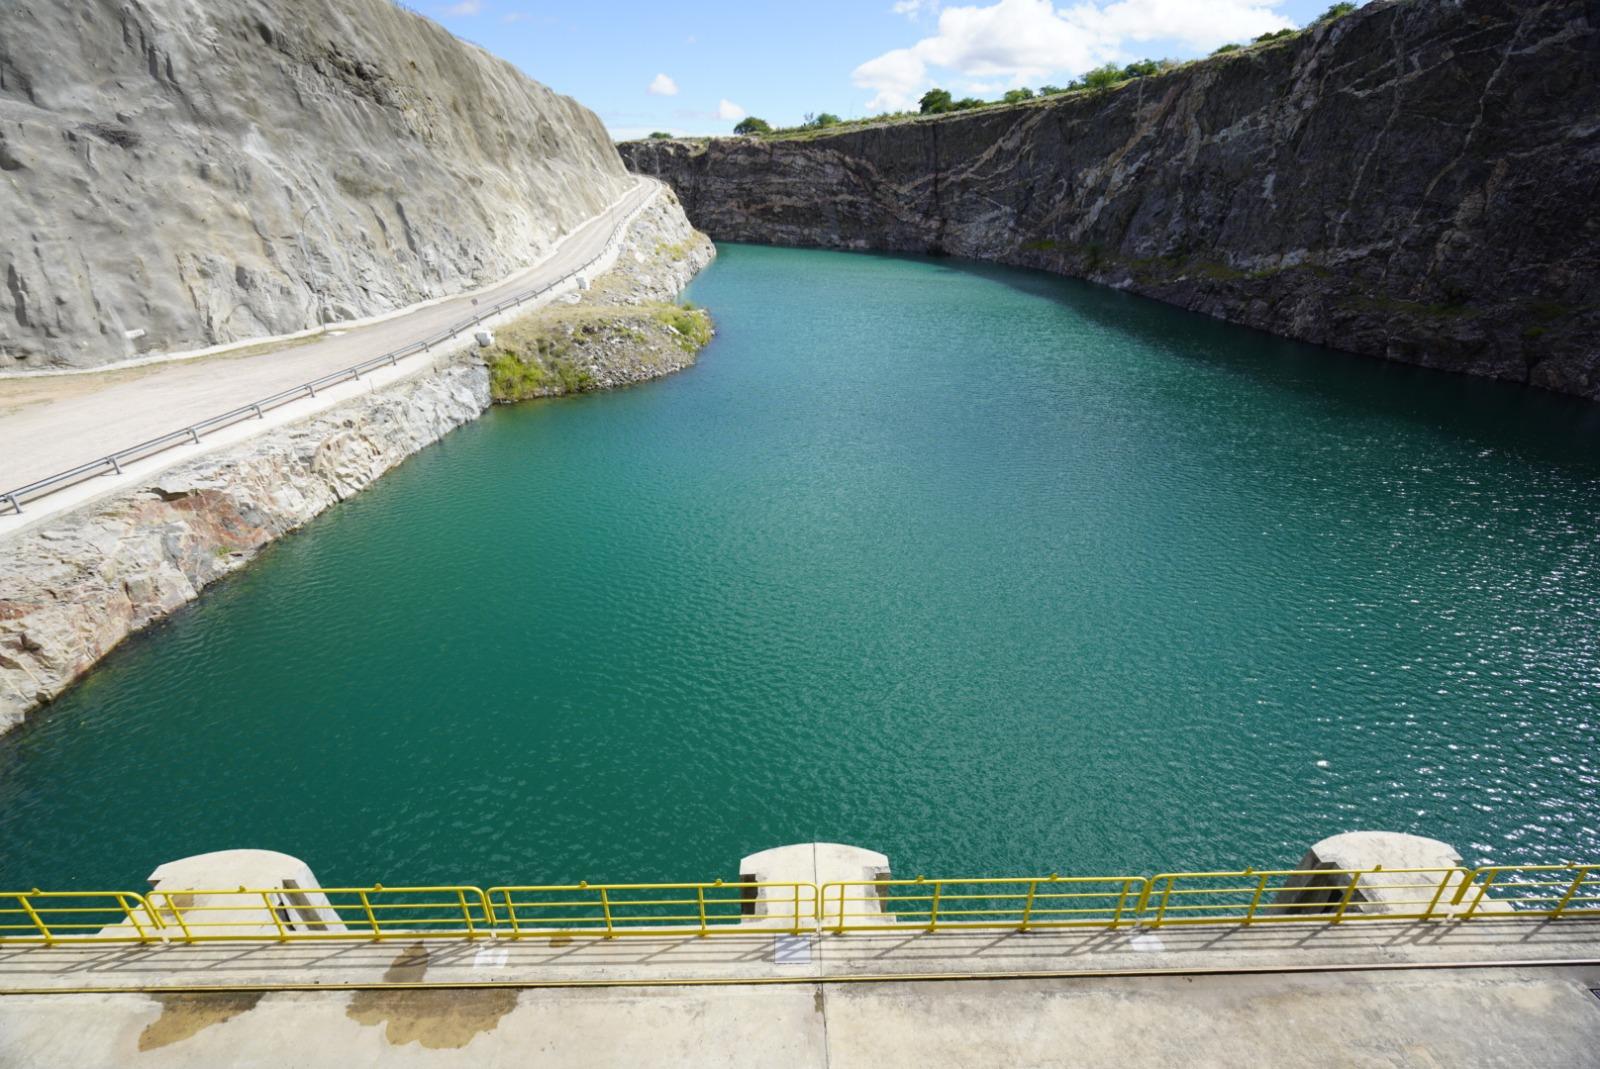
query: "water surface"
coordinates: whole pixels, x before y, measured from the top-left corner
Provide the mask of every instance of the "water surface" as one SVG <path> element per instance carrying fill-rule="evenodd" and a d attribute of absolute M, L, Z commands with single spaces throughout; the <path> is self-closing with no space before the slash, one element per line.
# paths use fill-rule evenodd
<path fill-rule="evenodd" d="M 1600 858 L 1600 639 L 1600 408 L 1532 391 L 1388 365 L 1285 342 L 1114 292 L 1028 273 L 936 261 L 730 246 L 689 295 L 714 309 L 722 333 L 694 370 L 635 390 L 491 412 L 274 548 L 184 613 L 129 642 L 61 701 L 0 744 L 0 886 L 137 886 L 158 862 L 214 848 L 256 845 L 305 857 L 325 883 L 694 879 L 733 874 L 742 854 L 785 842 L 830 838 L 885 850 L 901 874 L 1113 873 L 1291 864 L 1319 836 L 1361 826 L 1421 832 L 1458 844 L 1473 862 Z"/>

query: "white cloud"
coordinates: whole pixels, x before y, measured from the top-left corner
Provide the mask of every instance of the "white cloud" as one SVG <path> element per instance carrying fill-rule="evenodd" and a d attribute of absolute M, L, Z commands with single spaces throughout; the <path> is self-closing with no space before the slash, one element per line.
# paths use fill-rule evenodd
<path fill-rule="evenodd" d="M 531 15 L 525 12 L 518 12 L 514 11 L 506 14 L 502 17 L 501 21 L 506 24 L 513 24 L 531 20 Z"/>
<path fill-rule="evenodd" d="M 470 16 L 479 14 L 482 9 L 481 0 L 459 0 L 461 1 L 445 8 L 443 13 L 449 16 Z"/>
<path fill-rule="evenodd" d="M 658 73 L 648 87 L 647 92 L 652 95 L 665 96 L 676 96 L 680 90 L 674 80 L 664 73 Z"/>
<path fill-rule="evenodd" d="M 1232 41 L 1292 26 L 1292 22 L 1274 10 L 1283 0 L 1084 0 L 1059 9 L 1049 0 L 999 0 L 986 5 L 944 7 L 939 13 L 936 33 L 906 48 L 891 50 L 858 66 L 851 76 L 858 87 L 875 91 L 866 108 L 873 111 L 909 108 L 933 81 L 933 70 L 970 78 L 1000 79 L 1014 86 L 1039 81 L 1053 74 L 1077 74 L 1107 61 L 1135 59 L 1126 46 L 1149 41 L 1169 41 L 1198 52 Z M 919 0 L 900 0 L 894 10 L 913 4 Z"/>
<path fill-rule="evenodd" d="M 892 13 L 910 18 L 917 18 L 925 14 L 936 14 L 940 6 L 940 0 L 896 0 L 892 7 Z"/>
<path fill-rule="evenodd" d="M 746 117 L 748 113 L 740 106 L 724 98 L 720 102 L 716 112 L 716 118 L 726 121 L 737 121 Z"/>

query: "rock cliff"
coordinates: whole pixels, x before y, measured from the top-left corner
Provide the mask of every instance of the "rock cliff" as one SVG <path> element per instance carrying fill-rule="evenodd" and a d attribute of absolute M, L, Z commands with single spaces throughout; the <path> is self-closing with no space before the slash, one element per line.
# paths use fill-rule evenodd
<path fill-rule="evenodd" d="M 29 710 L 52 699 L 126 637 L 198 597 L 206 586 L 246 565 L 266 546 L 372 483 L 406 458 L 481 414 L 491 403 L 490 373 L 477 349 L 456 362 L 431 368 L 384 391 L 351 400 L 320 414 L 161 472 L 142 486 L 48 520 L 0 544 L 0 734 L 19 724 Z M 588 290 L 526 317 L 530 323 L 594 308 L 605 314 L 669 301 L 715 255 L 709 241 L 691 230 L 675 197 L 663 189 L 628 227 L 613 266 Z M 644 352 L 611 346 L 606 366 L 588 365 L 598 384 L 628 384 L 692 364 L 692 353 L 662 360 L 643 338 Z"/>
<path fill-rule="evenodd" d="M 1590 0 L 1399 0 L 1375 4 L 1297 35 L 1101 91 L 806 138 L 629 143 L 621 149 L 631 168 L 672 183 L 695 225 L 719 240 L 953 254 L 1088 278 L 1274 333 L 1404 362 L 1502 378 L 1600 400 L 1600 52 L 1600 7 Z"/>
<path fill-rule="evenodd" d="M 619 197 L 629 180 L 599 120 L 585 108 L 531 81 L 511 66 L 386 0 L 5 0 L 0 15 L 0 370 L 96 365 L 146 353 L 185 350 L 378 313 L 489 282 L 533 261 L 559 237 Z"/>

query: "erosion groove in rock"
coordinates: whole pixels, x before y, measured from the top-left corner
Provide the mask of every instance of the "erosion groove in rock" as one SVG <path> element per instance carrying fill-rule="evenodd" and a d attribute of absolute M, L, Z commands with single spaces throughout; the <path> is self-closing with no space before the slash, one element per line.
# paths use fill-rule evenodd
<path fill-rule="evenodd" d="M 0 544 L 0 734 L 19 724 L 28 711 L 52 699 L 126 637 L 196 598 L 207 585 L 247 564 L 268 544 L 361 490 L 409 456 L 478 416 L 491 404 L 488 369 L 475 351 L 459 362 L 420 373 L 387 390 L 353 399 L 319 415 L 167 470 L 151 478 L 143 488 L 115 495 L 20 532 Z M 589 303 L 618 309 L 670 301 L 714 254 L 709 240 L 691 230 L 675 197 L 663 190 L 628 228 L 614 267 L 581 297 L 573 295 L 545 314 L 557 315 Z M 599 384 L 623 384 L 667 373 L 692 362 L 692 356 L 670 361 L 612 348 L 607 366 L 594 371 Z"/>
<path fill-rule="evenodd" d="M 1289 38 L 1097 92 L 792 140 L 645 141 L 621 146 L 631 169 L 672 183 L 695 225 L 719 240 L 959 255 L 1088 278 L 1278 334 L 1413 364 L 1502 378 L 1600 400 L 1600 211 L 1600 8 L 1583 0 L 1398 0 L 1377 3 Z"/>
<path fill-rule="evenodd" d="M 0 371 L 57 366 L 93 366 L 144 354 L 185 350 L 380 313 L 491 281 L 534 261 L 558 239 L 620 196 L 630 181 L 596 115 L 388 0 L 9 0 L 0 6 L 0 317 Z"/>

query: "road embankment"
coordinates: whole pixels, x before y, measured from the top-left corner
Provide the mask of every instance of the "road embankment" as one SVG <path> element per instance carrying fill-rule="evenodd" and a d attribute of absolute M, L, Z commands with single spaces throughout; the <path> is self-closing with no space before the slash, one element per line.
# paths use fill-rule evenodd
<path fill-rule="evenodd" d="M 0 558 L 0 734 L 20 724 L 28 712 L 52 700 L 131 634 L 173 613 L 218 580 L 248 565 L 265 547 L 365 488 L 402 461 L 482 414 L 492 402 L 489 347 L 466 352 L 384 389 L 151 476 L 142 486 L 99 500 L 10 537 Z M 711 242 L 691 228 L 675 196 L 664 190 L 628 227 L 614 266 L 589 289 L 510 325 L 510 329 L 536 330 L 543 317 L 567 319 L 585 308 L 648 309 L 670 302 L 715 253 Z M 679 369 L 693 358 L 666 360 L 614 346 L 607 359 L 637 372 L 598 375 L 596 385 L 624 384 Z"/>

